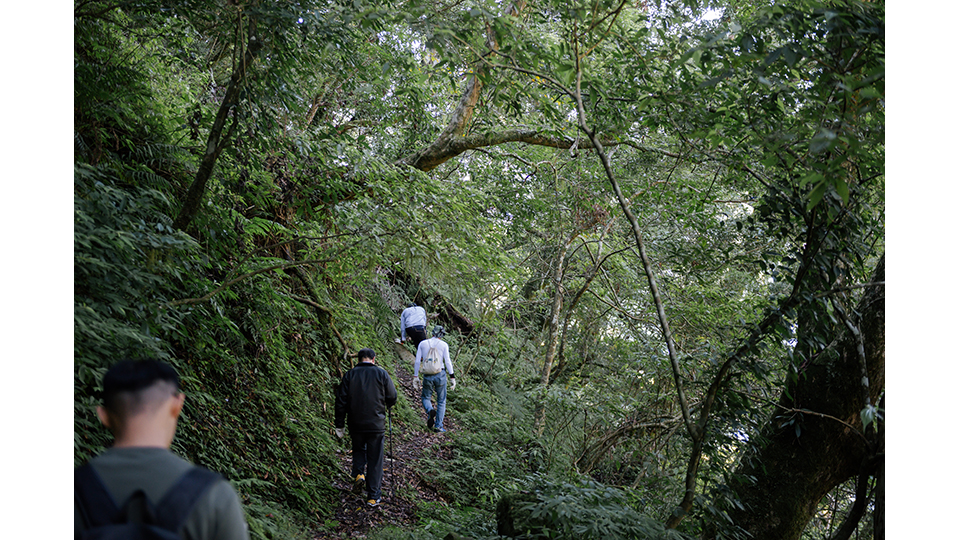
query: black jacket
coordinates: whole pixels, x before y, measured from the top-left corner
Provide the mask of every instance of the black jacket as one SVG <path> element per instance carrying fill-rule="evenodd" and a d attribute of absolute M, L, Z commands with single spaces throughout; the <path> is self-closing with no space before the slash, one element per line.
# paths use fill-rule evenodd
<path fill-rule="evenodd" d="M 394 405 L 397 400 L 397 391 L 391 378 L 385 370 L 373 364 L 360 363 L 345 374 L 340 383 L 335 404 L 335 427 L 342 428 L 346 417 L 351 433 L 381 433 L 385 431 L 386 408 Z"/>

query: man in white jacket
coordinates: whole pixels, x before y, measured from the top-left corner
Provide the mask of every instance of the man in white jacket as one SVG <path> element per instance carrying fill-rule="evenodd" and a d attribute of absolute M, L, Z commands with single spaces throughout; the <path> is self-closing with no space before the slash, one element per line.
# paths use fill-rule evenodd
<path fill-rule="evenodd" d="M 445 411 L 447 385 L 447 375 L 449 375 L 451 392 L 455 389 L 456 383 L 453 366 L 449 354 L 449 345 L 441 339 L 444 334 L 443 326 L 437 326 L 433 328 L 432 337 L 419 343 L 414 363 L 413 384 L 414 388 L 421 390 L 422 403 L 428 417 L 427 428 L 437 432 L 444 432 L 443 423 Z M 431 398 L 435 391 L 437 396 L 437 408 L 432 407 Z M 419 376 L 423 372 L 422 386 Z"/>

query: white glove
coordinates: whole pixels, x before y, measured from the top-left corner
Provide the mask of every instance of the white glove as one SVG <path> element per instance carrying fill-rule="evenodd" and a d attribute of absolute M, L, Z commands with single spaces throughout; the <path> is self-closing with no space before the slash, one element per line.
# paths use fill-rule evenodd
<path fill-rule="evenodd" d="M 342 428 L 336 428 L 335 431 L 336 435 L 338 439 L 342 439 L 344 436 L 344 429 Z"/>
<path fill-rule="evenodd" d="M 454 378 L 450 378 L 449 383 L 449 390 L 452 391 L 455 389 L 456 385 L 456 379 Z"/>
<path fill-rule="evenodd" d="M 415 391 L 420 392 L 422 387 L 420 379 L 418 376 L 414 376 L 411 382 L 413 387 Z"/>

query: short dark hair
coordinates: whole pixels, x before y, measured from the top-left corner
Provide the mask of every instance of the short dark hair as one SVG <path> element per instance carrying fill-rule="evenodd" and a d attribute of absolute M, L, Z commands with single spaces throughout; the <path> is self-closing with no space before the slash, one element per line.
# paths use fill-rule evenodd
<path fill-rule="evenodd" d="M 363 348 L 358 353 L 358 359 L 361 361 L 366 358 L 371 359 L 376 359 L 376 354 L 372 349 L 368 348 Z"/>
<path fill-rule="evenodd" d="M 117 412 L 123 407 L 118 399 L 120 395 L 125 393 L 134 394 L 151 387 L 158 382 L 166 382 L 173 386 L 177 392 L 180 388 L 180 382 L 179 375 L 173 367 L 166 363 L 152 359 L 124 359 L 112 366 L 105 374 L 102 382 L 103 388 L 102 395 L 103 405 L 109 410 Z"/>

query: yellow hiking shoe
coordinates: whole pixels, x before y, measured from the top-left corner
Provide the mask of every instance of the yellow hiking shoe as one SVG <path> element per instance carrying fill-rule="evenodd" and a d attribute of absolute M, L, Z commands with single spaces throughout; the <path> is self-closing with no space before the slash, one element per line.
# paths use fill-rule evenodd
<path fill-rule="evenodd" d="M 362 474 L 358 474 L 355 478 L 353 484 L 353 492 L 358 493 L 365 489 L 365 476 Z"/>

